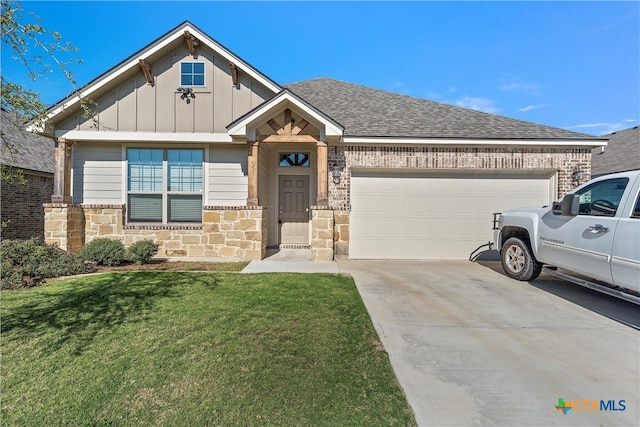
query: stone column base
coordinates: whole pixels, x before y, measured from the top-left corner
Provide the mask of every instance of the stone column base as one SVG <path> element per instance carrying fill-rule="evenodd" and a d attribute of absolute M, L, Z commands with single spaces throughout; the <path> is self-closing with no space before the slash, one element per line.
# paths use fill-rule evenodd
<path fill-rule="evenodd" d="M 67 251 L 74 252 L 80 250 L 84 243 L 84 214 L 81 206 L 64 203 L 46 203 L 43 205 L 45 214 L 44 235 L 46 244 L 54 244 Z"/>
<path fill-rule="evenodd" d="M 326 207 L 312 206 L 311 237 L 312 261 L 332 261 L 334 258 L 334 220 L 333 209 Z"/>

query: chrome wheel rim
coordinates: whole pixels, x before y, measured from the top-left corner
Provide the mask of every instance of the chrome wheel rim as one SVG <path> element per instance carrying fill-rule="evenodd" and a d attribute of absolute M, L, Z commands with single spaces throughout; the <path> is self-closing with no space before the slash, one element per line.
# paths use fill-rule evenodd
<path fill-rule="evenodd" d="M 525 259 L 523 250 L 518 246 L 512 245 L 507 248 L 505 252 L 505 265 L 514 273 L 519 273 L 524 270 L 525 263 Z"/>

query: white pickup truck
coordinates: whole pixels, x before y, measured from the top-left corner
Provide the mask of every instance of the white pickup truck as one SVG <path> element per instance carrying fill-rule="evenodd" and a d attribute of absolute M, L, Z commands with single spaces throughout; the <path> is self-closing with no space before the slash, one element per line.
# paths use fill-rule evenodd
<path fill-rule="evenodd" d="M 552 206 L 514 209 L 494 215 L 494 244 L 500 253 L 503 269 L 509 277 L 523 281 L 534 280 L 542 270 L 566 280 L 640 304 L 640 170 L 598 177 L 580 186 Z"/>

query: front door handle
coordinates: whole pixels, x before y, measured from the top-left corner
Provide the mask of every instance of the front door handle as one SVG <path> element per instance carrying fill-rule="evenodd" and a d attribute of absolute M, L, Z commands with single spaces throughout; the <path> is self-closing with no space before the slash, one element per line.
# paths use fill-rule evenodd
<path fill-rule="evenodd" d="M 596 234 L 599 233 L 606 233 L 610 231 L 611 230 L 607 227 L 602 226 L 604 225 L 599 224 L 595 224 L 588 227 L 589 232 Z"/>

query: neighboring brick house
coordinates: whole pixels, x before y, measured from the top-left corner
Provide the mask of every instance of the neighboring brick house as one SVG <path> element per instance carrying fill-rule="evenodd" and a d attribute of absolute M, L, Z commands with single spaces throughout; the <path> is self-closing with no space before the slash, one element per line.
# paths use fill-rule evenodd
<path fill-rule="evenodd" d="M 592 148 L 607 144 L 605 139 L 324 78 L 280 86 L 187 21 L 87 84 L 80 92 L 51 107 L 52 134 L 58 140 L 54 196 L 46 208 L 46 239 L 72 251 L 98 236 L 122 239 L 126 245 L 141 239 L 154 239 L 160 246 L 159 255 L 263 259 L 267 247 L 310 248 L 313 260 L 328 260 L 339 254 L 355 258 L 467 258 L 473 250 L 490 239 L 492 213 L 516 206 L 549 203 L 576 186 L 572 178 L 578 169 L 589 178 Z M 83 98 L 96 102 L 96 116 L 86 119 L 78 102 Z"/>
<path fill-rule="evenodd" d="M 7 226 L 1 231 L 0 238 L 5 239 L 25 239 L 44 236 L 44 212 L 43 203 L 49 202 L 53 193 L 54 147 L 54 141 L 50 138 L 45 137 L 26 131 L 23 123 L 16 119 L 15 114 L 2 109 L 1 116 L 1 125 L 0 129 L 2 144 L 1 164 L 5 167 L 22 170 L 27 183 L 23 184 L 14 181 L 1 183 L 0 217 Z"/>
<path fill-rule="evenodd" d="M 603 136 L 609 139 L 607 146 L 597 147 L 592 150 L 592 176 L 599 176 L 611 173 L 640 169 L 640 128 L 636 126 L 605 135 Z"/>

